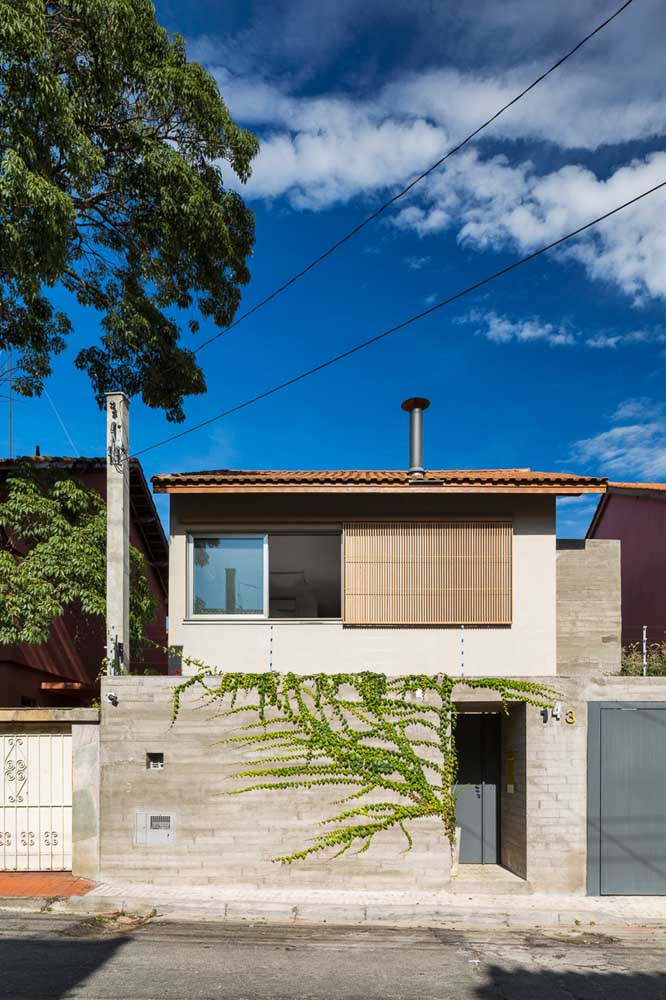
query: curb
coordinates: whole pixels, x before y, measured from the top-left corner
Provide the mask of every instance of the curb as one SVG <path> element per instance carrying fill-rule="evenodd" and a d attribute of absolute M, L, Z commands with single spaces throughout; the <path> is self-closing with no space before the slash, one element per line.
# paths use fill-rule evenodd
<path fill-rule="evenodd" d="M 39 897 L 0 897 L 0 911 L 7 912 L 55 913 L 85 916 L 122 912 L 131 913 L 148 913 L 155 909 L 161 918 L 237 923 L 316 924 L 426 928 L 430 927 L 462 931 L 498 928 L 515 930 L 564 929 L 599 932 L 632 928 L 666 928 L 666 920 L 662 917 L 636 917 L 616 915 L 610 912 L 591 912 L 579 909 L 479 909 L 457 907 L 453 909 L 429 906 L 372 903 L 368 904 L 294 903 L 288 901 L 258 900 L 247 902 L 240 900 L 198 902 L 168 899 L 157 897 L 93 896 Z"/>

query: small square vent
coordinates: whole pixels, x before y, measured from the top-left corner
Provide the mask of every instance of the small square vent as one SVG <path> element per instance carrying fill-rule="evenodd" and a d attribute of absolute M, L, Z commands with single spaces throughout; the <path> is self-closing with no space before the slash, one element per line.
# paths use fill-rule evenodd
<path fill-rule="evenodd" d="M 152 770 L 164 769 L 164 754 L 160 752 L 148 752 L 146 755 L 146 768 Z"/>
<path fill-rule="evenodd" d="M 175 843 L 175 814 L 156 810 L 149 812 L 136 812 L 136 846 L 166 846 Z"/>

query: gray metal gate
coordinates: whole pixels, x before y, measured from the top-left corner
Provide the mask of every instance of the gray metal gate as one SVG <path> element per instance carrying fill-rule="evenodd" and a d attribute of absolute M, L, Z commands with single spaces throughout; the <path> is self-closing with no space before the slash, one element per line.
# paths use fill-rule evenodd
<path fill-rule="evenodd" d="M 458 782 L 455 787 L 457 823 L 461 830 L 460 863 L 497 864 L 499 859 L 498 828 L 498 797 L 500 761 L 500 715 L 488 713 L 461 713 L 458 717 L 456 728 L 456 741 L 459 765 Z"/>
<path fill-rule="evenodd" d="M 588 721 L 588 893 L 596 895 L 628 894 L 647 895 L 666 895 L 666 703 L 632 702 L 628 703 L 590 703 Z"/>

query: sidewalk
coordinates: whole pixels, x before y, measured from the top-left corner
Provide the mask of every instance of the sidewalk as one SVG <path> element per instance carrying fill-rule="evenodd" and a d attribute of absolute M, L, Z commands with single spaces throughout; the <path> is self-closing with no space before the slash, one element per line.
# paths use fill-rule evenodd
<path fill-rule="evenodd" d="M 496 927 L 519 929 L 563 927 L 595 932 L 632 927 L 666 927 L 666 897 L 593 897 L 551 894 L 527 894 L 521 895 L 425 893 L 306 889 L 296 890 L 272 890 L 240 885 L 176 887 L 137 883 L 116 882 L 100 884 L 86 893 L 49 901 L 52 911 L 86 914 L 122 912 L 145 914 L 156 910 L 159 916 L 178 918 L 285 923 L 376 924 L 388 926 L 435 927 L 464 930 Z M 41 899 L 21 900 L 20 909 L 42 909 Z M 0 909 L 16 909 L 17 898 L 2 898 Z"/>
<path fill-rule="evenodd" d="M 96 887 L 94 882 L 63 872 L 0 872 L 0 900 L 4 897 L 18 898 L 23 897 L 37 897 L 42 898 L 82 896 Z"/>

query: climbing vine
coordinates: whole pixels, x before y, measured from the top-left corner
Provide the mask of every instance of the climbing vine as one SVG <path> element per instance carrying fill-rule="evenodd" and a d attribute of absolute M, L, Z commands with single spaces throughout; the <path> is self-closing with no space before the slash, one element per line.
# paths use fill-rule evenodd
<path fill-rule="evenodd" d="M 357 844 L 360 853 L 368 850 L 376 834 L 397 826 L 403 833 L 409 850 L 413 841 L 407 825 L 420 818 L 437 817 L 443 822 L 444 834 L 453 846 L 456 822 L 455 786 L 457 774 L 455 731 L 457 712 L 452 692 L 457 685 L 500 694 L 505 712 L 512 700 L 544 708 L 553 704 L 556 691 L 535 682 L 503 678 L 459 679 L 443 674 L 432 676 L 417 674 L 392 678 L 373 672 L 336 674 L 216 673 L 199 661 L 183 659 L 199 671 L 176 686 L 173 698 L 173 722 L 177 720 L 184 691 L 197 687 L 206 703 L 218 706 L 217 717 L 253 715 L 252 721 L 242 723 L 236 733 L 219 741 L 257 754 L 230 777 L 248 782 L 228 795 L 312 788 L 320 786 L 350 790 L 338 801 L 344 808 L 321 822 L 327 829 L 317 834 L 309 846 L 273 860 L 288 863 L 334 848 L 335 858 Z"/>

